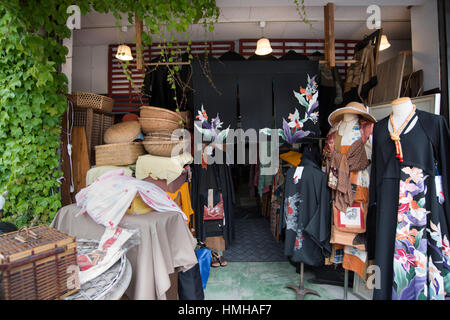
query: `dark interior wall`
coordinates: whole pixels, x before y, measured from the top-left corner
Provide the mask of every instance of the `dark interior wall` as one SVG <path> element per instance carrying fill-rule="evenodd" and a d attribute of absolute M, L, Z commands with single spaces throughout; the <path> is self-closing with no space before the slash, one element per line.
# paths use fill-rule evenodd
<path fill-rule="evenodd" d="M 275 118 L 277 128 L 282 128 L 282 118 L 286 118 L 298 108 L 301 118 L 304 114 L 303 107 L 299 104 L 292 91 L 299 91 L 301 86 L 305 89 L 307 82 L 307 76 L 313 77 L 318 74 L 318 63 L 313 61 L 285 61 L 281 60 L 269 61 L 247 61 L 209 61 L 209 76 L 216 89 L 212 85 L 204 73 L 205 68 L 201 61 L 195 61 L 193 65 L 194 115 L 200 110 L 202 103 L 207 111 L 209 117 L 215 117 L 218 112 L 224 128 L 229 125 L 233 128 L 237 128 L 238 117 L 240 117 L 243 130 L 251 128 L 259 129 L 267 127 L 271 127 Z M 318 135 L 319 129 L 318 124 L 314 125 L 310 123 L 308 128 Z M 238 104 L 240 112 L 238 114 Z"/>
<path fill-rule="evenodd" d="M 441 86 L 441 113 L 448 122 L 450 122 L 449 112 L 450 104 L 450 76 L 449 72 L 450 60 L 450 4 L 447 0 L 438 0 L 437 4 L 438 6 L 439 39 L 440 45 L 440 54 Z"/>

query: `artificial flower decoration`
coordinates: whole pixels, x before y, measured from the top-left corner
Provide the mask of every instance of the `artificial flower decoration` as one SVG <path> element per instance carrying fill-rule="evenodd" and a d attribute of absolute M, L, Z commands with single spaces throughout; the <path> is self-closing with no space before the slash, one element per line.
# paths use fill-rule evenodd
<path fill-rule="evenodd" d="M 219 114 L 217 114 L 216 118 L 211 118 L 211 124 L 208 123 L 208 115 L 202 104 L 201 111 L 198 111 L 198 115 L 195 117 L 201 121 L 201 126 L 198 125 L 198 123 L 194 123 L 195 128 L 202 134 L 205 139 L 214 143 L 221 143 L 225 140 L 227 136 L 229 131 L 229 127 L 224 130 L 219 130 L 222 128 L 223 122 L 220 121 Z"/>
<path fill-rule="evenodd" d="M 318 120 L 319 111 L 315 111 L 319 105 L 318 100 L 318 92 L 317 88 L 316 75 L 311 78 L 307 74 L 307 84 L 306 88 L 300 87 L 299 92 L 293 91 L 294 95 L 300 104 L 304 109 L 304 116 L 302 120 L 300 117 L 300 113 L 296 107 L 294 114 L 290 113 L 288 117 L 289 123 L 283 117 L 283 129 L 278 129 L 279 136 L 289 144 L 293 144 L 297 141 L 311 134 L 311 131 L 303 131 L 304 124 L 309 120 L 316 124 Z M 265 128 L 261 131 L 270 136 L 270 129 Z"/>

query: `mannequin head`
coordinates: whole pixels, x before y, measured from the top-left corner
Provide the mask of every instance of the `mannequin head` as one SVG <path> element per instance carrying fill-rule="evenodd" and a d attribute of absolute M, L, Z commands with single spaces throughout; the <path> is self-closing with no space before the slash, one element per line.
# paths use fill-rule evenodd
<path fill-rule="evenodd" d="M 343 121 L 347 122 L 355 120 L 358 118 L 358 115 L 350 113 L 347 113 L 343 115 Z"/>

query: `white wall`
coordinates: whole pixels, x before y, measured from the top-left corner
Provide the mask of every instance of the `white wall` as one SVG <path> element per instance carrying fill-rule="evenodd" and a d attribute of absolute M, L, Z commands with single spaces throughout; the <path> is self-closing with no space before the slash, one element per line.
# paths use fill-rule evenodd
<path fill-rule="evenodd" d="M 108 92 L 108 45 L 100 45 L 98 46 L 74 46 L 73 49 L 72 83 L 72 91 L 86 91 L 100 94 L 104 94 Z"/>
<path fill-rule="evenodd" d="M 413 65 L 414 71 L 422 69 L 424 73 L 424 91 L 436 88 L 440 88 L 440 70 L 439 47 L 439 39 L 438 22 L 437 5 L 436 0 L 428 0 L 425 6 L 411 7 L 411 28 L 413 59 Z"/>

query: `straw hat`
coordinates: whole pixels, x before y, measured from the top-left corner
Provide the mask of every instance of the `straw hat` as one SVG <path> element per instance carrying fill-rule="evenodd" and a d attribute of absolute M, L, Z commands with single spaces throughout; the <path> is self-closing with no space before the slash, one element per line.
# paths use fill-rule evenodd
<path fill-rule="evenodd" d="M 366 108 L 363 104 L 356 102 L 350 102 L 344 107 L 338 109 L 334 111 L 329 115 L 328 120 L 329 124 L 332 126 L 341 120 L 342 120 L 344 114 L 354 114 L 359 115 L 363 117 L 372 122 L 376 122 L 376 119 L 370 114 L 369 113 L 367 107 Z"/>
<path fill-rule="evenodd" d="M 133 142 L 138 137 L 141 132 L 141 128 L 138 121 L 127 121 L 125 122 L 118 123 L 110 127 L 105 131 L 104 136 L 104 141 L 106 144 L 123 143 Z"/>

